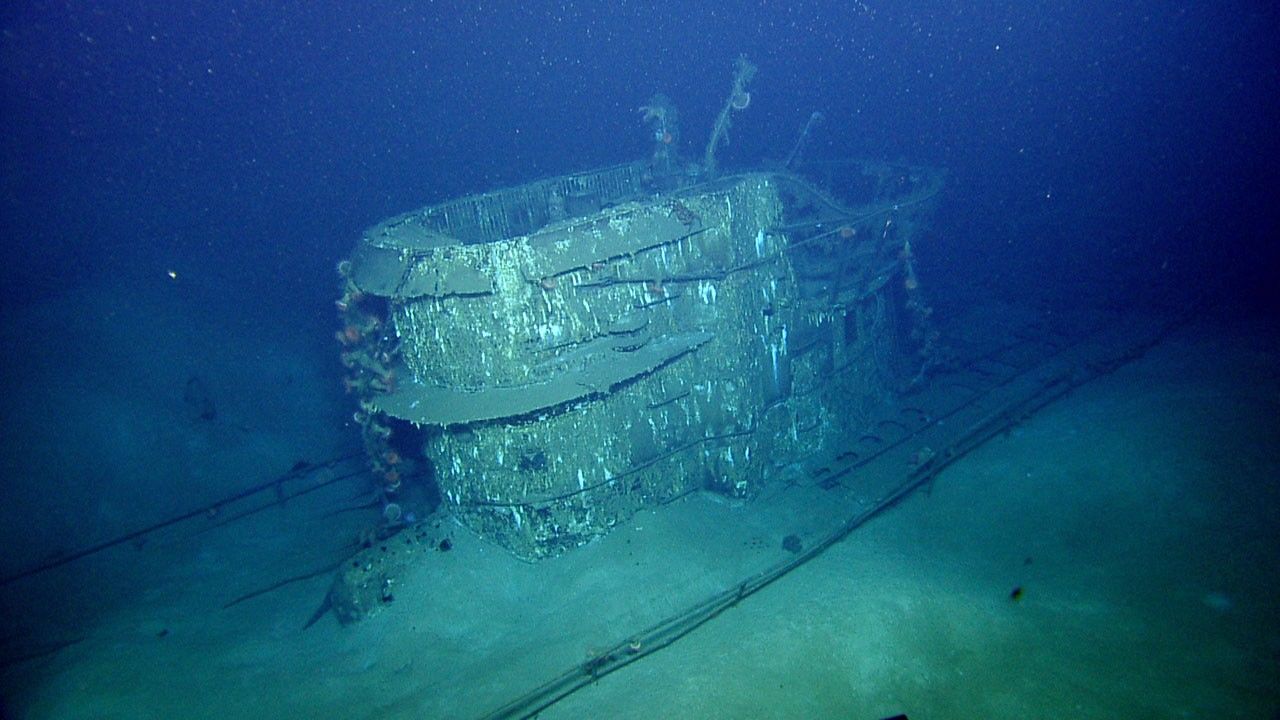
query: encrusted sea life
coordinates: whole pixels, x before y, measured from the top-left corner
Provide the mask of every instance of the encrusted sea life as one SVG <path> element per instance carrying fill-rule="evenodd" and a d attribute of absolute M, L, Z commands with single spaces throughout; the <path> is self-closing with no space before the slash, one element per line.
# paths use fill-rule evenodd
<path fill-rule="evenodd" d="M 359 340 L 342 348 L 351 391 L 361 403 L 360 432 L 382 509 L 392 502 L 413 509 L 419 481 L 429 485 L 456 521 L 527 560 L 551 556 L 598 538 L 642 508 L 655 507 L 700 487 L 741 499 L 759 493 L 769 464 L 790 461 L 861 427 L 845 409 L 886 396 L 901 337 L 889 338 L 886 328 L 911 330 L 893 316 L 921 294 L 899 292 L 903 266 L 896 253 L 917 231 L 926 204 L 915 199 L 905 212 L 890 209 L 901 198 L 866 197 L 856 212 L 791 174 L 747 173 L 716 179 L 663 176 L 664 192 L 652 193 L 654 163 L 639 162 L 449 201 L 390 219 L 369 230 L 353 257 L 352 277 L 369 293 L 359 301 L 346 300 L 340 323 L 358 329 Z M 746 87 L 739 87 L 724 103 L 732 115 L 751 102 Z M 894 213 L 894 233 L 877 231 L 890 211 Z M 861 169 L 870 181 L 885 174 L 883 167 Z M 804 551 L 798 536 L 788 542 L 790 552 Z M 744 86 L 752 70 L 744 61 L 739 68 Z"/>
<path fill-rule="evenodd" d="M 671 200 L 671 207 L 672 212 L 679 222 L 686 226 L 692 226 L 699 220 L 698 215 L 688 208 L 685 204 L 678 200 Z"/>

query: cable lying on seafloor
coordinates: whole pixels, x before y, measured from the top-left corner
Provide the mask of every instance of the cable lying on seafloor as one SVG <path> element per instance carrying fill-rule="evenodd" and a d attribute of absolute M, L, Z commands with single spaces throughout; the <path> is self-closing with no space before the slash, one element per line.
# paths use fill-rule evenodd
<path fill-rule="evenodd" d="M 365 469 L 324 480 L 315 485 L 288 496 L 283 495 L 282 486 L 286 482 L 303 478 L 318 470 L 331 468 L 364 455 L 362 450 L 347 453 L 318 464 L 300 460 L 287 472 L 269 481 L 264 482 L 195 509 L 100 543 L 61 555 L 7 576 L 0 578 L 0 587 L 37 575 L 109 549 L 141 538 L 160 530 L 194 518 L 217 513 L 227 506 L 273 488 L 277 491 L 277 499 L 266 506 L 270 507 L 291 498 L 311 492 L 325 486 L 365 473 Z"/>
<path fill-rule="evenodd" d="M 484 716 L 485 720 L 505 720 L 511 718 L 531 718 L 603 677 L 674 643 L 742 601 L 817 557 L 875 517 L 896 506 L 916 491 L 931 484 L 942 471 L 983 444 L 1083 385 L 1113 372 L 1142 356 L 1190 319 L 1191 312 L 1166 323 L 1145 339 L 1127 346 L 1122 352 L 1062 370 L 1040 381 L 1034 389 L 974 423 L 947 447 L 912 469 L 903 481 L 874 504 L 851 517 L 819 542 L 787 561 L 749 577 L 731 587 L 620 641 L 531 691 Z M 1018 373 L 988 390 L 1007 385 L 1030 370 Z M 852 465 L 836 472 L 843 475 L 851 470 Z"/>

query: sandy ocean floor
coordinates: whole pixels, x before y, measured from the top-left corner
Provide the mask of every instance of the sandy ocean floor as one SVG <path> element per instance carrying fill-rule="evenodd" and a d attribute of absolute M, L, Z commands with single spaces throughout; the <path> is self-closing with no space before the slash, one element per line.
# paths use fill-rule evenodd
<path fill-rule="evenodd" d="M 1189 337 L 1185 332 L 1136 364 L 1091 385 L 947 471 L 929 496 L 916 497 L 690 639 L 566 703 L 548 717 L 590 717 L 615 707 L 621 717 L 879 718 L 903 712 L 914 718 L 1169 718 L 1272 717 L 1280 706 L 1280 619 L 1277 613 L 1277 572 L 1278 466 L 1276 347 L 1254 335 Z M 660 709 L 646 708 L 645 698 L 658 698 Z M 1009 599 L 1014 587 L 1024 590 L 1019 602 Z"/>
<path fill-rule="evenodd" d="M 906 712 L 911 718 L 1168 718 L 1271 717 L 1280 707 L 1280 614 L 1276 613 L 1280 547 L 1270 536 L 1280 518 L 1280 354 L 1275 339 L 1259 327 L 1185 328 L 1139 361 L 1082 388 L 946 470 L 932 488 L 876 519 L 824 554 L 674 644 L 601 679 L 543 713 L 544 718 L 879 718 Z M 342 483 L 222 528 L 211 518 L 174 527 L 139 547 L 123 547 L 5 590 L 5 608 L 31 607 L 25 631 L 80 641 L 55 654 L 5 668 L 1 687 L 13 717 L 44 718 L 478 717 L 646 626 L 789 556 L 780 540 L 793 533 L 810 542 L 856 507 L 826 502 L 816 487 L 782 488 L 746 505 L 698 495 L 638 516 L 606 538 L 558 559 L 526 565 L 444 519 L 426 529 L 453 542 L 449 552 L 433 551 L 405 577 L 393 604 L 369 621 L 343 628 L 330 616 L 303 632 L 330 579 L 320 575 L 224 610 L 223 604 L 245 592 L 332 562 L 370 517 L 353 514 L 326 516 L 358 488 Z M 268 456 L 288 467 L 289 442 L 283 439 Z M 239 488 L 263 479 L 246 473 L 226 485 Z"/>

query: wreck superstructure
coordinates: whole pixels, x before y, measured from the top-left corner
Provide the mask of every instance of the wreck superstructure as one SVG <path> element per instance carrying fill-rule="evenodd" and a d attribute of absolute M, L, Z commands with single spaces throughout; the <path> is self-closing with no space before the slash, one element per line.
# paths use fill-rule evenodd
<path fill-rule="evenodd" d="M 656 506 L 700 488 L 738 497 L 749 496 L 806 455 L 831 451 L 863 431 L 867 417 L 928 360 L 927 314 L 910 256 L 944 177 L 935 169 L 885 163 L 845 162 L 809 166 L 804 175 L 787 172 L 744 173 L 657 191 L 646 163 L 630 163 L 453 200 L 387 219 L 366 231 L 343 269 L 351 293 L 383 303 L 384 311 L 343 341 L 349 347 L 370 343 L 354 366 L 367 442 L 394 495 L 400 480 L 384 441 L 400 427 L 422 429 L 413 442 L 432 468 L 444 505 L 465 525 L 527 559 L 553 555 L 597 537 L 641 508 Z"/>

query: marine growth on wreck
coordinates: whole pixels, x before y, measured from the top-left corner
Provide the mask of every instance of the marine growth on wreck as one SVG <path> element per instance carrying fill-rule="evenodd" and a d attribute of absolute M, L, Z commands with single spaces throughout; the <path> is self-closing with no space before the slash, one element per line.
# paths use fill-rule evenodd
<path fill-rule="evenodd" d="M 653 157 L 452 200 L 391 217 L 367 229 L 339 268 L 343 285 L 338 340 L 370 463 L 380 481 L 389 525 L 406 522 L 400 499 L 411 473 L 462 524 L 527 560 L 551 556 L 590 541 L 642 508 L 658 506 L 697 489 L 750 497 L 789 464 L 857 435 L 873 410 L 929 366 L 933 334 L 912 254 L 945 175 L 933 168 L 865 161 L 799 162 L 798 154 L 815 121 L 812 117 L 782 169 L 716 173 L 714 157 L 733 116 L 749 107 L 750 63 L 743 59 L 700 166 L 683 160 L 678 151 L 678 114 L 669 98 L 658 94 L 641 108 L 642 120 L 653 132 Z"/>

